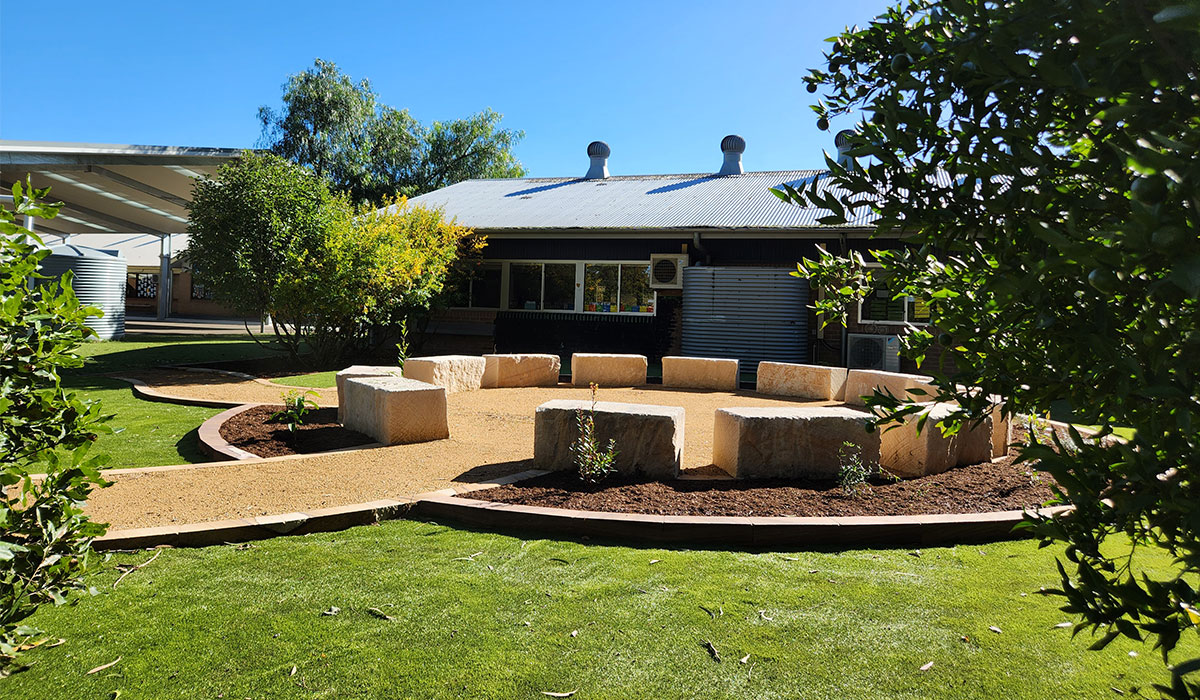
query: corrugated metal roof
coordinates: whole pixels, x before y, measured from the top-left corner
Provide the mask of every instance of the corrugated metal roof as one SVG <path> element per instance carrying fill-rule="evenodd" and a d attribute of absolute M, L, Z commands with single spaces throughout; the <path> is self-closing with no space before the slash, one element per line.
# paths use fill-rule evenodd
<path fill-rule="evenodd" d="M 608 177 L 604 179 L 559 178 L 471 179 L 412 199 L 415 204 L 444 208 L 445 213 L 464 225 L 483 230 L 578 229 L 680 229 L 703 228 L 785 230 L 826 228 L 816 220 L 829 213 L 824 209 L 786 204 L 768 190 L 786 183 L 796 188 L 816 178 L 825 181 L 828 171 L 800 170 L 792 171 L 752 172 L 737 175 L 683 174 Z M 869 228 L 874 215 L 866 207 L 853 212 L 850 221 L 841 228 Z"/>

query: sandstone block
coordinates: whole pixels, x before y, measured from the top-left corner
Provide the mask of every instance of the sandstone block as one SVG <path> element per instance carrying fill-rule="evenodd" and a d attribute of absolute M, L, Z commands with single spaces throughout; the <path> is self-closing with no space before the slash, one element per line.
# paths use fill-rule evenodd
<path fill-rule="evenodd" d="M 1009 445 L 1012 441 L 1012 431 L 1010 419 L 1002 414 L 1003 403 L 996 403 L 991 411 L 992 427 L 992 458 L 1003 456 L 1007 454 Z"/>
<path fill-rule="evenodd" d="M 900 477 L 914 477 L 943 472 L 954 466 L 979 463 L 991 460 L 993 431 L 990 416 L 974 428 L 965 423 L 956 435 L 947 437 L 942 434 L 939 423 L 957 408 L 952 404 L 929 404 L 920 413 L 906 417 L 903 423 L 884 426 L 881 433 L 881 466 L 887 471 Z M 917 424 L 921 415 L 927 416 L 925 424 L 918 435 Z"/>
<path fill-rule="evenodd" d="M 756 389 L 759 394 L 801 397 L 819 400 L 842 401 L 844 396 L 848 371 L 847 368 L 774 362 L 759 362 Z"/>
<path fill-rule="evenodd" d="M 482 379 L 482 388 L 549 386 L 557 386 L 562 362 L 558 356 L 550 354 L 484 354 L 485 367 Z"/>
<path fill-rule="evenodd" d="M 902 400 L 910 398 L 920 401 L 925 400 L 924 396 L 933 396 L 936 392 L 932 384 L 932 377 L 917 375 L 870 370 L 848 369 L 843 401 L 850 405 L 866 405 L 862 397 L 872 395 L 875 389 L 890 393 Z M 909 389 L 920 389 L 926 391 L 924 395 L 907 393 Z"/>
<path fill-rule="evenodd" d="M 642 386 L 646 384 L 648 361 L 643 355 L 621 354 L 574 353 L 571 360 L 572 384 L 576 386 L 587 386 L 592 382 L 604 387 Z"/>
<path fill-rule="evenodd" d="M 681 465 L 684 436 L 684 408 L 678 407 L 610 402 L 597 402 L 594 406 L 595 435 L 602 448 L 613 438 L 617 455 L 614 466 L 620 474 L 638 474 L 657 479 L 677 478 Z M 571 448 L 579 436 L 576 418 L 578 410 L 587 411 L 594 408 L 592 402 L 577 400 L 551 400 L 536 408 L 534 458 L 539 468 L 554 470 L 575 469 Z"/>
<path fill-rule="evenodd" d="M 384 444 L 405 444 L 449 438 L 445 388 L 403 377 L 356 377 L 345 380 L 345 427 L 363 433 Z"/>
<path fill-rule="evenodd" d="M 392 376 L 401 376 L 401 370 L 399 366 L 380 366 L 354 365 L 338 372 L 335 377 L 338 399 L 338 422 L 344 422 L 344 413 L 345 399 L 344 386 L 346 379 L 357 377 Z"/>
<path fill-rule="evenodd" d="M 844 442 L 852 442 L 860 447 L 862 459 L 870 463 L 878 463 L 880 454 L 880 438 L 878 432 L 867 433 L 866 426 L 871 417 L 869 413 L 840 406 L 828 407 L 797 406 L 793 407 L 754 407 L 717 409 L 714 420 L 713 463 L 736 478 L 798 478 L 837 479 L 841 461 L 839 452 Z"/>
<path fill-rule="evenodd" d="M 446 388 L 447 393 L 472 390 L 482 388 L 482 380 L 486 365 L 485 359 L 480 356 L 456 355 L 445 355 L 414 358 L 407 359 L 404 364 L 403 376 L 408 378 Z"/>
<path fill-rule="evenodd" d="M 739 361 L 734 359 L 669 356 L 662 358 L 663 367 L 662 386 L 671 387 L 710 389 L 724 391 L 737 391 L 739 383 Z"/>

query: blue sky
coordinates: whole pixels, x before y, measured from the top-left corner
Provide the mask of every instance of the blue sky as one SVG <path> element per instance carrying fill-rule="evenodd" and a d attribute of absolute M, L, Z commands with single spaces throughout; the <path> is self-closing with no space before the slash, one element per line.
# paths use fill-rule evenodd
<path fill-rule="evenodd" d="M 823 167 L 822 149 L 832 150 L 832 132 L 818 132 L 800 76 L 821 63 L 826 39 L 851 24 L 864 24 L 889 4 L 881 0 L 717 2 L 500 3 L 303 2 L 149 2 L 118 0 L 114 2 L 55 2 L 52 12 L 34 2 L 0 2 L 0 138 L 138 144 L 252 147 L 258 139 L 257 107 L 278 105 L 285 77 L 311 66 L 315 57 L 330 60 L 355 79 L 368 77 L 382 102 L 405 109 L 424 122 L 462 117 L 488 106 L 504 114 L 504 125 L 527 132 L 516 153 L 533 176 L 582 175 L 587 166 L 586 143 L 601 138 L 612 146 L 611 173 L 628 174 L 714 171 L 720 164 L 719 140 L 727 133 L 740 133 L 749 143 L 743 160 L 748 171 Z"/>

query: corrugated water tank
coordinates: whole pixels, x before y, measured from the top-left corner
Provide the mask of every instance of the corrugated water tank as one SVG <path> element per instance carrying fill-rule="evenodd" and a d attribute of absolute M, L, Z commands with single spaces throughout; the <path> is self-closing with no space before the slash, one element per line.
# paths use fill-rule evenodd
<path fill-rule="evenodd" d="M 89 318 L 87 323 L 101 340 L 121 339 L 125 333 L 125 297 L 128 263 L 119 252 L 102 250 L 69 244 L 51 246 L 51 254 L 42 260 L 40 269 L 43 275 L 59 278 L 68 270 L 74 273 L 72 288 L 82 304 L 96 307 L 102 310 L 103 316 Z"/>

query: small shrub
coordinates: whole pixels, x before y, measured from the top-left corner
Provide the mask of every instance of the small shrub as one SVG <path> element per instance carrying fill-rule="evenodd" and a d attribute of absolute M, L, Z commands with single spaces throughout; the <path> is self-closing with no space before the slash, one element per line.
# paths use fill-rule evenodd
<path fill-rule="evenodd" d="M 303 391 L 299 390 L 292 390 L 281 394 L 284 410 L 272 414 L 271 419 L 285 423 L 290 434 L 294 437 L 300 425 L 302 425 L 304 416 L 311 410 L 318 407 L 317 403 L 308 397 L 319 395 L 314 390 Z"/>
<path fill-rule="evenodd" d="M 857 497 L 863 495 L 870 490 L 869 480 L 874 477 L 880 477 L 894 481 L 899 481 L 899 477 L 884 470 L 876 463 L 865 462 L 862 457 L 861 448 L 853 442 L 845 441 L 839 449 L 840 468 L 839 473 L 839 482 L 845 495 L 852 497 Z"/>
<path fill-rule="evenodd" d="M 587 483 L 597 483 L 615 471 L 614 463 L 618 453 L 615 449 L 615 440 L 610 439 L 606 447 L 601 448 L 595 437 L 594 412 L 598 384 L 592 383 L 590 387 L 592 400 L 592 408 L 586 412 L 581 409 L 576 411 L 576 419 L 579 435 L 572 448 L 580 478 Z"/>

